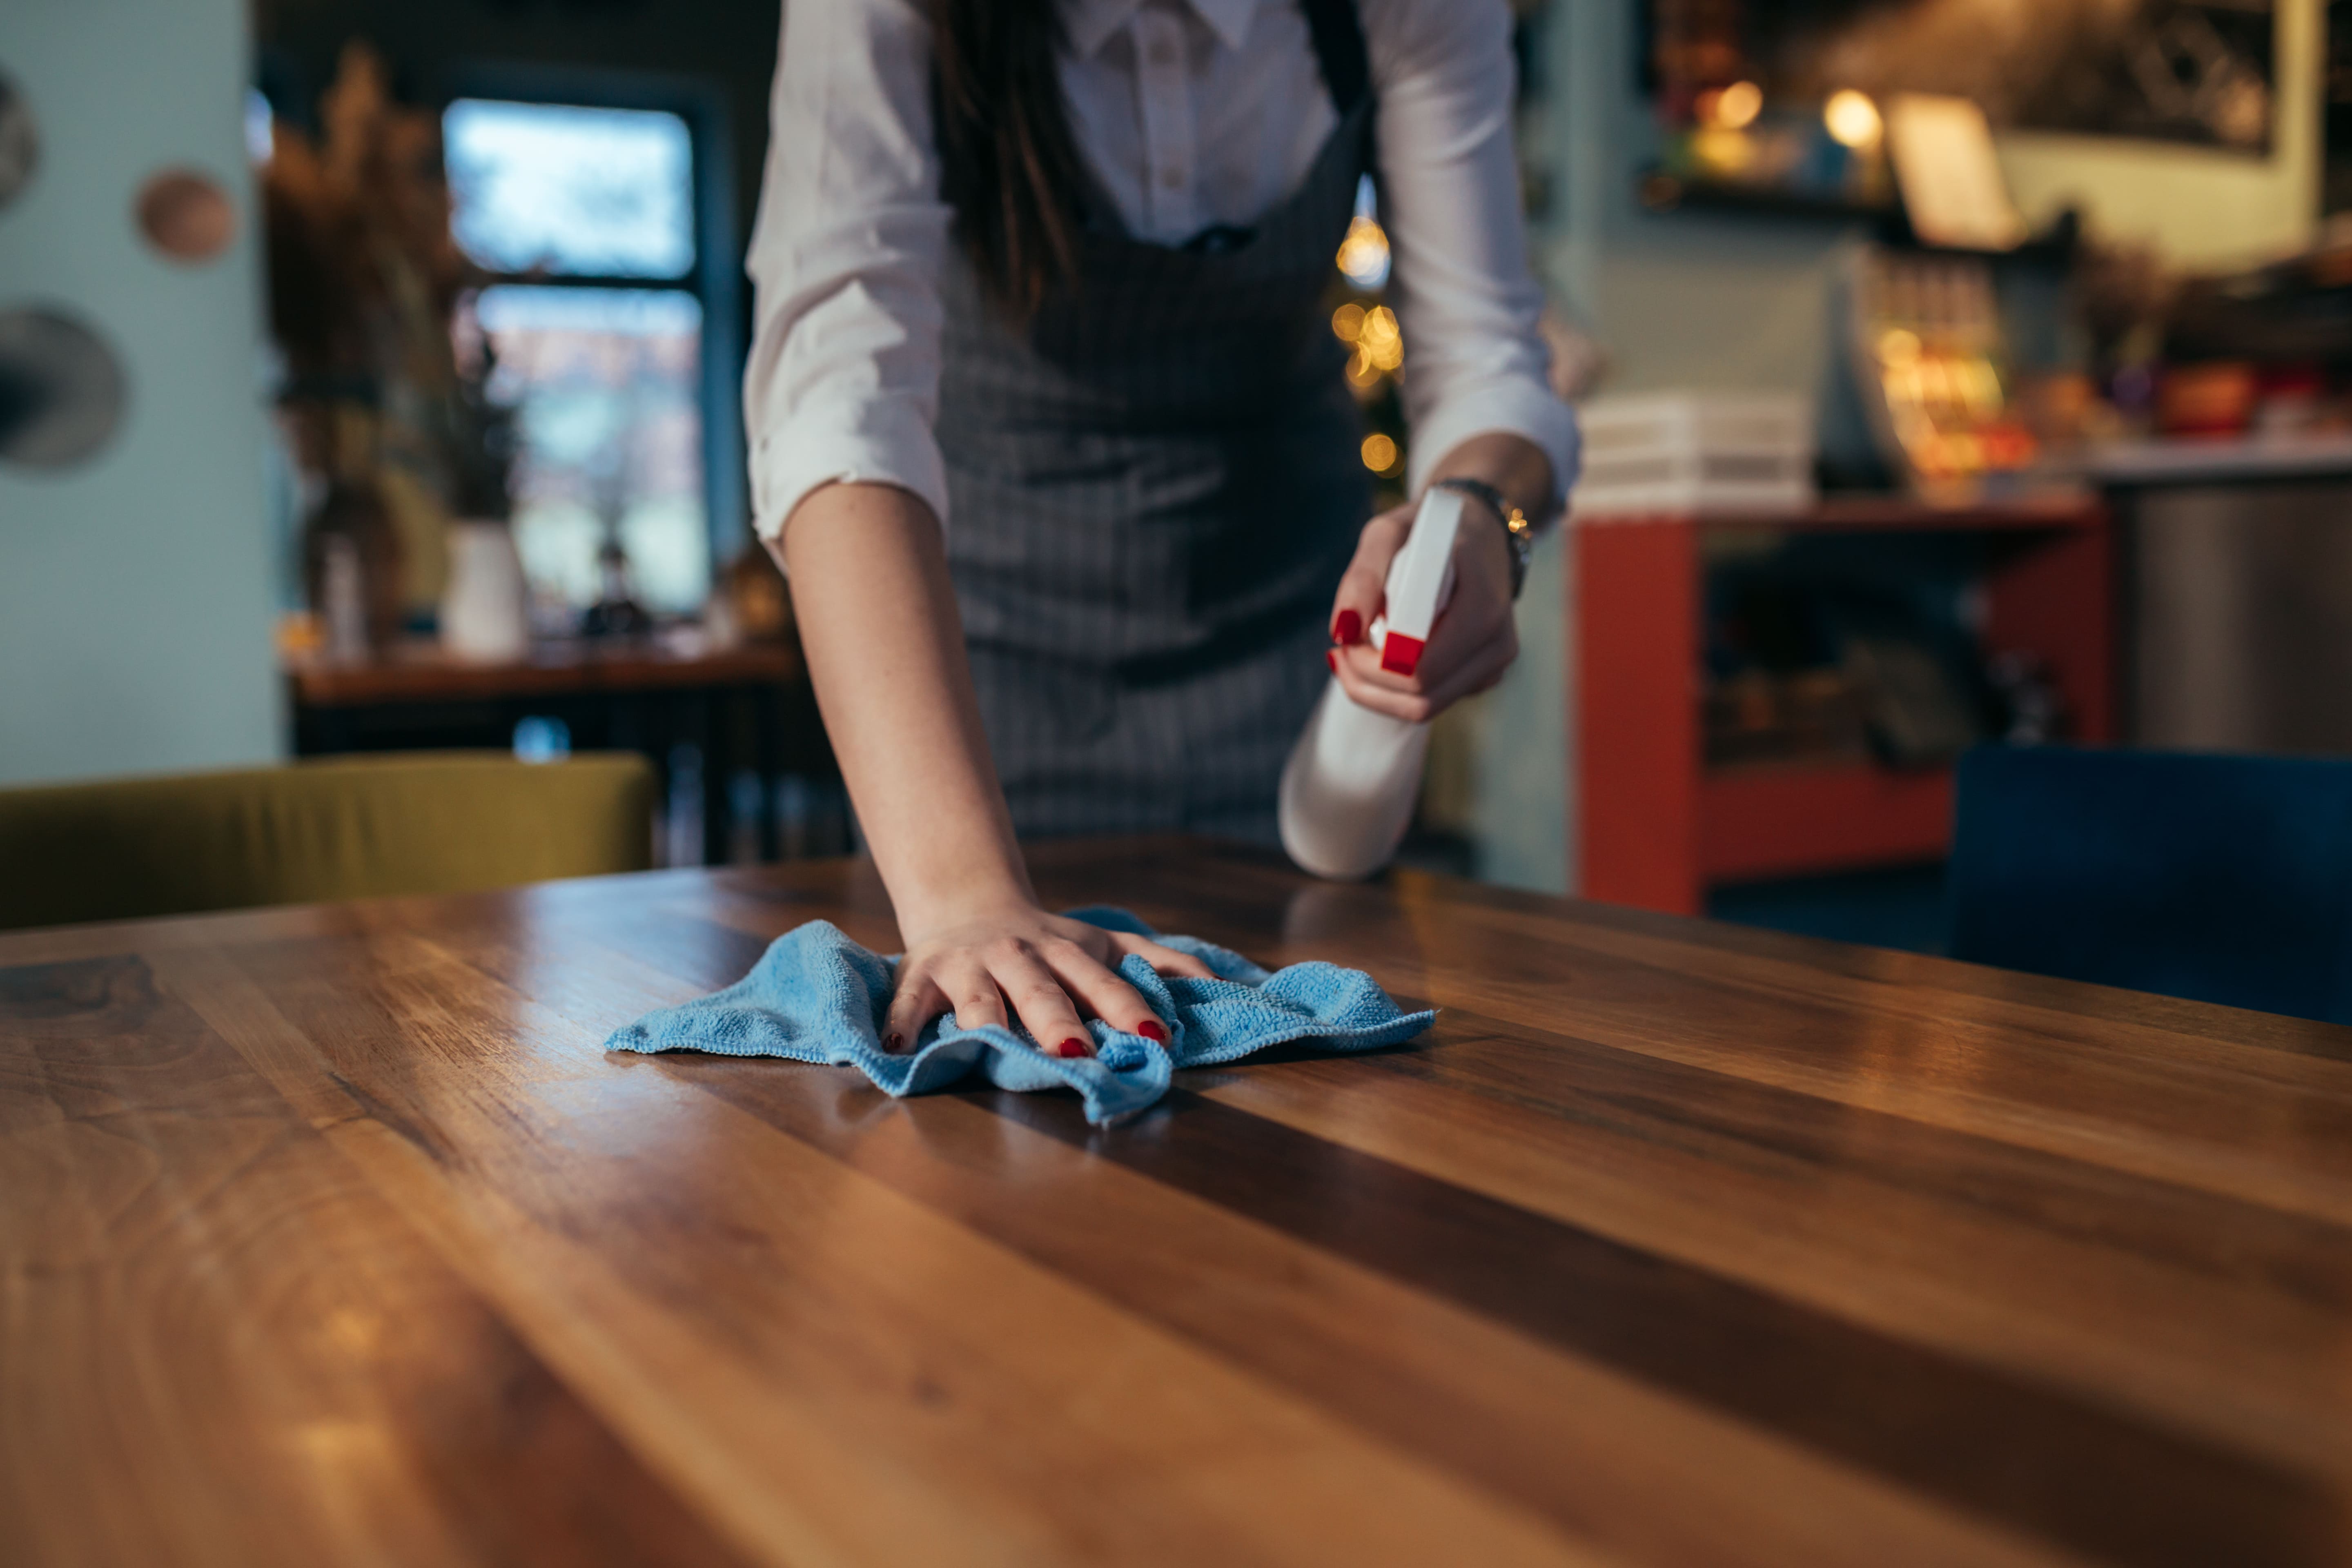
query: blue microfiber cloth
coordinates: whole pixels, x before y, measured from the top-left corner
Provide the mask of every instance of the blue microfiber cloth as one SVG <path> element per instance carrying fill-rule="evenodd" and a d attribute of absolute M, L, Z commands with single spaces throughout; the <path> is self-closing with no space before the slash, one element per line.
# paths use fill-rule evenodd
<path fill-rule="evenodd" d="M 1202 959 L 1221 979 L 1160 977 L 1140 956 L 1125 956 L 1118 971 L 1171 1030 L 1168 1047 L 1090 1020 L 1096 1057 L 1060 1059 L 1043 1053 L 1026 1033 L 997 1025 L 962 1030 L 949 1013 L 926 1026 L 909 1051 L 887 1055 L 877 1047 L 898 961 L 864 950 L 827 921 L 810 921 L 775 940 L 746 978 L 723 991 L 655 1013 L 613 1034 L 605 1048 L 649 1052 L 680 1049 L 855 1066 L 894 1098 L 949 1089 L 978 1072 L 997 1088 L 1023 1092 L 1067 1086 L 1080 1092 L 1088 1121 L 1108 1126 L 1139 1115 L 1166 1093 L 1173 1068 L 1226 1063 L 1275 1045 L 1305 1039 L 1343 1052 L 1403 1043 L 1430 1026 L 1434 1011 L 1403 1014 L 1367 973 L 1314 961 L 1269 973 L 1234 952 L 1190 937 L 1159 935 L 1123 910 L 1098 907 L 1070 910 L 1069 916 L 1104 929 L 1141 935 Z"/>

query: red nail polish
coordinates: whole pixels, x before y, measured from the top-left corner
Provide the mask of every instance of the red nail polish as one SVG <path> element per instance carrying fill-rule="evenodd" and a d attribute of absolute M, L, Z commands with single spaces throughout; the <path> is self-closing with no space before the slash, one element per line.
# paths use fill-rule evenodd
<path fill-rule="evenodd" d="M 1333 641 L 1342 645 L 1350 645 L 1360 640 L 1362 635 L 1362 622 L 1357 611 L 1346 609 L 1339 612 L 1335 621 L 1333 631 Z"/>
<path fill-rule="evenodd" d="M 902 1035 L 893 1032 L 887 1037 L 883 1043 L 883 1048 L 886 1053 L 896 1053 L 902 1048 L 904 1042 Z"/>
<path fill-rule="evenodd" d="M 1156 1020 L 1148 1020 L 1139 1025 L 1138 1033 L 1165 1047 L 1169 1041 L 1169 1034 L 1163 1026 Z"/>
<path fill-rule="evenodd" d="M 1327 650 L 1327 664 L 1331 673 L 1336 676 L 1339 671 L 1339 656 L 1338 650 L 1335 648 Z"/>
<path fill-rule="evenodd" d="M 1089 1054 L 1087 1043 L 1084 1040 L 1076 1037 L 1071 1037 L 1064 1040 L 1057 1048 L 1056 1054 L 1065 1058 L 1083 1058 Z"/>

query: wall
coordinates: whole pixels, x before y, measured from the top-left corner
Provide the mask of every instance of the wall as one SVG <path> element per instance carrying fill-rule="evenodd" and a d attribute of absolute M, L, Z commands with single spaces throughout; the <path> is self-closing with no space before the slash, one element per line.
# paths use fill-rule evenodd
<path fill-rule="evenodd" d="M 1556 305 L 1600 341 L 1610 359 L 1607 392 L 1671 388 L 1829 388 L 1834 282 L 1844 249 L 1866 238 L 1864 227 L 1832 221 L 1643 211 L 1633 198 L 1637 172 L 1655 147 L 1650 111 L 1634 89 L 1633 0 L 1552 0 L 1541 24 L 1540 65 L 1549 88 L 1522 154 L 1547 169 L 1553 190 L 1550 220 L 1535 237 Z M 2259 160 L 2202 149 L 2092 138 L 2012 134 L 2000 138 L 1999 153 L 2021 210 L 2039 226 L 2072 201 L 2102 237 L 2154 241 L 2174 265 L 2216 268 L 2250 265 L 2309 244 L 2316 227 L 2323 35 L 2321 0 L 2279 0 L 2279 96 L 2273 155 Z M 1501 689 L 1456 721 L 1475 752 L 1473 832 L 1480 877 L 1543 891 L 1576 887 L 1575 845 L 1566 827 L 1573 806 L 1566 552 L 1555 546 L 1532 576 L 1518 615 L 1524 654 Z M 1857 420 L 1825 408 L 1822 440 L 1832 453 L 1861 455 L 1868 441 Z"/>
<path fill-rule="evenodd" d="M 265 541 L 257 276 L 241 116 L 246 53 L 242 0 L 9 0 L 0 6 L 0 62 L 32 102 L 42 137 L 34 183 L 0 215 L 0 308 L 46 301 L 100 325 L 123 362 L 131 392 L 128 412 L 112 442 L 84 467 L 47 475 L 0 464 L 0 784 L 245 763 L 276 755 L 280 730 L 269 638 L 271 568 Z M 192 266 L 164 260 L 141 241 L 131 221 L 134 192 L 163 165 L 194 165 L 224 184 L 238 207 L 239 238 L 212 261 Z"/>
<path fill-rule="evenodd" d="M 2324 163 L 2321 127 L 2326 31 L 2322 0 L 2279 0 L 2274 145 L 2270 158 L 2256 159 L 2209 150 L 2120 140 L 2013 133 L 2000 139 L 2001 163 L 2022 212 L 2038 224 L 2071 201 L 2084 207 L 2099 233 L 2152 242 L 2179 266 L 2228 270 L 2300 250 L 2315 237 Z"/>
<path fill-rule="evenodd" d="M 1673 386 L 1816 386 L 1828 361 L 1822 350 L 1831 280 L 1841 247 L 1861 237 L 1860 229 L 1825 221 L 1642 211 L 1632 197 L 1636 172 L 1654 146 L 1648 110 L 1633 86 L 1632 0 L 1555 0 L 1548 38 L 1558 94 L 1548 119 L 1549 144 L 1534 150 L 1555 168 L 1566 190 L 1546 254 L 1553 283 L 1613 353 L 1612 391 Z M 2175 265 L 2219 269 L 2251 265 L 2306 246 L 2315 231 L 2320 176 L 2319 116 L 2322 62 L 2321 0 L 2280 0 L 2275 148 L 2269 158 L 2116 139 L 2011 133 L 1998 139 L 2001 163 L 2021 210 L 2039 226 L 2070 202 L 2082 207 L 2091 231 L 2103 237 L 2153 241 Z"/>

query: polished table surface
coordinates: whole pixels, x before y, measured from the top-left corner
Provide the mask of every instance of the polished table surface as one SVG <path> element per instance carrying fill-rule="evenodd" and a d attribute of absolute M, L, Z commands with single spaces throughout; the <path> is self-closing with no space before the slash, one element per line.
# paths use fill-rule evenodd
<path fill-rule="evenodd" d="M 1399 998 L 1444 1009 L 1422 1042 L 1356 1060 L 1293 1056 L 1192 1074 L 1139 1123 L 1091 1131 L 1070 1098 L 974 1092 L 893 1103 L 849 1071 L 764 1060 L 604 1054 L 606 1032 L 646 1010 L 737 978 L 772 935 L 822 915 L 877 947 L 894 935 L 871 871 L 845 861 L 22 933 L 0 939 L 0 1552 L 7 1563 L 2347 1563 L 2352 1548 L 2352 1031 L 1406 875 L 1367 887 L 1314 886 L 1258 854 L 1165 840 L 1041 851 L 1049 899 L 1108 900 L 1276 963 L 1318 957 L 1369 967 Z"/>

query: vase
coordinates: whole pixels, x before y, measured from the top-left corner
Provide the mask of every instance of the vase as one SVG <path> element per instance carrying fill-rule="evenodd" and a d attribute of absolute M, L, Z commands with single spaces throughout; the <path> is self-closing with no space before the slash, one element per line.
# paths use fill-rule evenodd
<path fill-rule="evenodd" d="M 501 521 L 457 521 L 449 527 L 449 582 L 439 609 L 439 636 L 444 647 L 453 656 L 469 660 L 488 661 L 520 658 L 527 650 L 529 640 L 527 584 L 510 528 Z"/>
<path fill-rule="evenodd" d="M 303 529 L 305 590 L 311 607 L 329 626 L 341 628 L 332 639 L 339 658 L 359 657 L 358 650 L 379 652 L 390 647 L 397 636 L 401 617 L 399 543 L 381 499 L 373 483 L 363 477 L 332 481 Z"/>

